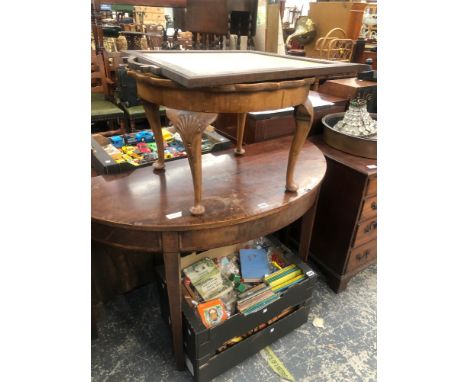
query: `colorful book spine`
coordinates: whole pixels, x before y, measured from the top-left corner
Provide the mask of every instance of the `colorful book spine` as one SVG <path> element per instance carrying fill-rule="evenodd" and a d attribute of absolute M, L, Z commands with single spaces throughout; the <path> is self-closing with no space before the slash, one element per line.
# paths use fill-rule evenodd
<path fill-rule="evenodd" d="M 275 294 L 273 295 L 267 299 L 262 301 L 259 303 L 254 305 L 243 311 L 241 312 L 245 315 L 251 314 L 256 312 L 260 310 L 266 306 L 280 298 L 281 297 L 277 294 Z"/>
<path fill-rule="evenodd" d="M 305 277 L 303 274 L 301 274 L 289 280 L 272 288 L 273 291 L 276 292 L 280 292 L 301 281 L 306 278 Z"/>
<path fill-rule="evenodd" d="M 302 270 L 301 269 L 297 269 L 292 272 L 288 273 L 284 276 L 273 281 L 269 282 L 270 287 L 274 288 L 275 287 L 278 285 L 282 284 L 302 274 Z"/>

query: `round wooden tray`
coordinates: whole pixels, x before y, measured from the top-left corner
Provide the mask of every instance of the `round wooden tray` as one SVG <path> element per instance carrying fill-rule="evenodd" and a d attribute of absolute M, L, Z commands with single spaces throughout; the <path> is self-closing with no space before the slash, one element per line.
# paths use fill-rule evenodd
<path fill-rule="evenodd" d="M 377 159 L 377 138 L 369 139 L 353 136 L 339 132 L 333 128 L 337 122 L 343 118 L 345 113 L 335 113 L 327 115 L 321 119 L 324 126 L 323 138 L 326 143 L 332 147 L 350 154 L 366 158 Z M 377 120 L 377 114 L 371 112 L 370 115 L 373 119 Z"/>

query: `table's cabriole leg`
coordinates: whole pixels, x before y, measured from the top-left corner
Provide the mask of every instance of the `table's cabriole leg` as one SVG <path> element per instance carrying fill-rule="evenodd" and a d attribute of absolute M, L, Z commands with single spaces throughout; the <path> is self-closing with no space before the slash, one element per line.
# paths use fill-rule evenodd
<path fill-rule="evenodd" d="M 286 178 L 286 191 L 292 192 L 296 192 L 299 186 L 294 181 L 294 172 L 298 157 L 305 141 L 310 131 L 312 125 L 314 110 L 311 102 L 308 97 L 302 106 L 301 104 L 295 108 L 296 128 L 289 154 Z M 302 113 L 299 116 L 298 109 L 302 107 L 304 108 L 306 113 Z"/>
<path fill-rule="evenodd" d="M 158 170 L 162 170 L 165 166 L 164 161 L 164 142 L 161 128 L 162 130 L 160 119 L 159 106 L 146 101 L 142 100 L 146 115 L 155 138 L 158 154 L 158 160 L 153 163 L 153 167 Z"/>
<path fill-rule="evenodd" d="M 166 114 L 173 124 L 175 129 L 180 135 L 186 150 L 193 180 L 194 190 L 194 206 L 190 208 L 190 212 L 194 215 L 200 215 L 204 213 L 205 209 L 201 202 L 202 196 L 202 192 L 201 139 L 203 131 L 216 119 L 217 114 L 211 113 L 206 113 L 183 111 L 166 108 Z"/>
<path fill-rule="evenodd" d="M 236 155 L 243 155 L 245 152 L 245 148 L 244 150 L 242 146 L 243 144 L 243 139 L 247 113 L 238 113 L 237 116 L 237 144 L 234 152 L 235 152 Z"/>

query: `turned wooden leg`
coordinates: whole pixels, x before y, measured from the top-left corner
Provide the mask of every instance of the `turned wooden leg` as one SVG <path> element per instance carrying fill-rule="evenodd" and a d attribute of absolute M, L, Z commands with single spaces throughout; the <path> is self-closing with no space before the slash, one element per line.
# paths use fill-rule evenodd
<path fill-rule="evenodd" d="M 216 118 L 218 114 L 183 111 L 166 108 L 166 114 L 173 124 L 175 129 L 180 135 L 186 150 L 193 180 L 194 190 L 194 206 L 190 208 L 190 212 L 194 215 L 200 215 L 204 213 L 205 209 L 201 203 L 202 193 L 201 138 L 203 132 Z"/>
<path fill-rule="evenodd" d="M 130 120 L 130 132 L 134 132 L 136 128 L 135 124 L 135 120 Z"/>
<path fill-rule="evenodd" d="M 303 105 L 296 107 L 295 111 L 296 125 L 296 129 L 289 154 L 286 178 L 286 191 L 292 192 L 296 192 L 299 186 L 294 181 L 294 173 L 295 167 L 299 154 L 310 131 L 312 125 L 314 110 L 311 102 L 308 97 Z M 298 113 L 299 108 L 305 109 L 306 113 Z"/>
<path fill-rule="evenodd" d="M 125 122 L 124 118 L 120 118 L 119 121 L 119 132 L 120 130 L 119 134 L 125 134 L 126 131 L 125 126 Z"/>
<path fill-rule="evenodd" d="M 175 251 L 178 241 L 176 233 L 171 232 L 163 233 L 163 250 L 164 264 L 170 315 L 170 321 L 173 343 L 173 348 L 176 360 L 177 370 L 184 370 L 185 366 L 183 345 L 181 291 L 180 264 L 180 253 Z M 171 251 L 164 250 L 166 248 Z"/>
<path fill-rule="evenodd" d="M 162 170 L 165 166 L 164 161 L 164 142 L 161 128 L 162 129 L 160 120 L 159 105 L 156 105 L 143 100 L 142 99 L 142 103 L 144 107 L 146 116 L 154 135 L 156 143 L 158 155 L 158 159 L 153 163 L 153 167 L 158 170 Z"/>
<path fill-rule="evenodd" d="M 246 152 L 245 151 L 242 146 L 243 144 L 243 138 L 245 126 L 246 121 L 247 113 L 238 113 L 237 116 L 237 143 L 235 151 L 234 151 L 236 155 L 242 155 Z"/>

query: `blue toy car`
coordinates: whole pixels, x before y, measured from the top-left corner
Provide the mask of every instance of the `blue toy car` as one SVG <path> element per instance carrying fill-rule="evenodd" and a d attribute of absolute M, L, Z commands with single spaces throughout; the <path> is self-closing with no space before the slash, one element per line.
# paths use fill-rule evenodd
<path fill-rule="evenodd" d="M 116 148 L 120 148 L 124 145 L 124 141 L 122 137 L 123 136 L 113 136 L 111 137 L 110 138 L 111 142 Z"/>
<path fill-rule="evenodd" d="M 137 132 L 135 135 L 135 139 L 139 142 L 151 142 L 155 141 L 153 132 L 149 130 L 145 130 L 143 131 Z"/>

